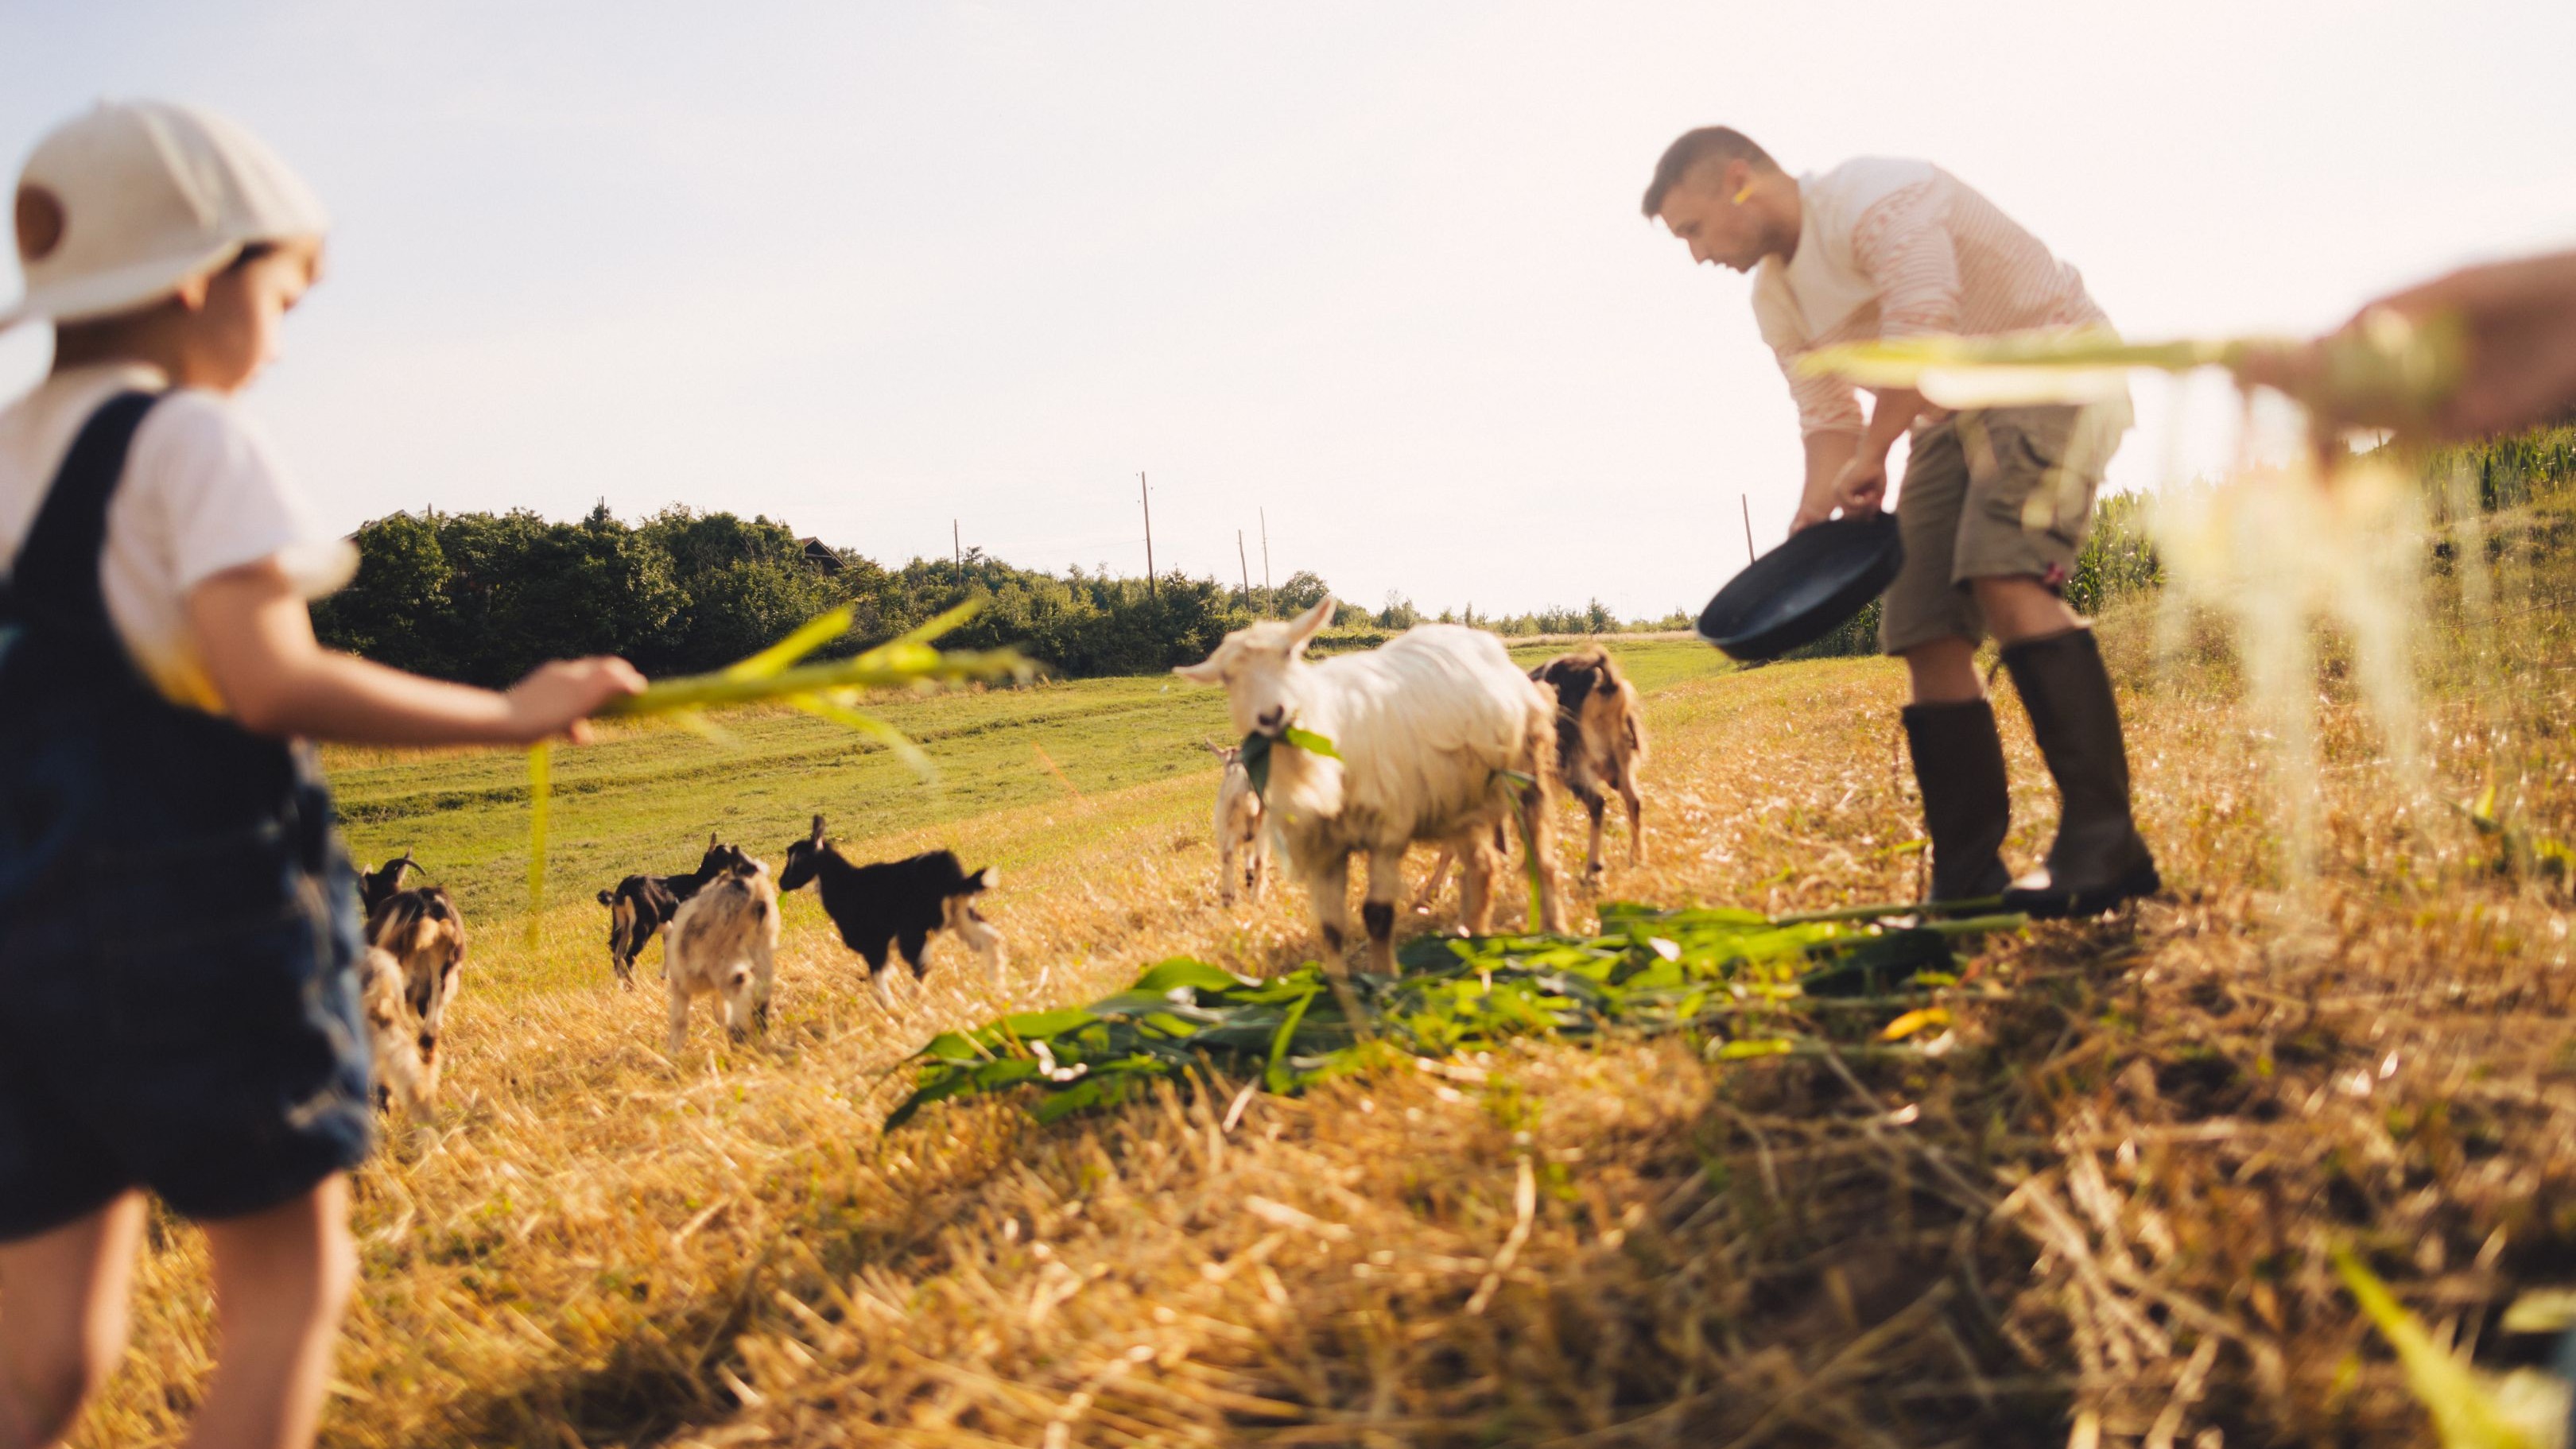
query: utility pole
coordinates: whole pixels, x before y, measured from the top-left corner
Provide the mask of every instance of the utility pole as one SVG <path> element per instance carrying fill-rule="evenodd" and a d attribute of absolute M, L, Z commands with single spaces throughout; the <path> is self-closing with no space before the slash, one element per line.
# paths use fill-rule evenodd
<path fill-rule="evenodd" d="M 1752 532 L 1749 519 L 1749 495 L 1740 492 L 1740 503 L 1742 507 L 1749 565 L 1756 559 Z"/>
<path fill-rule="evenodd" d="M 953 576 L 953 580 L 962 590 L 962 542 L 957 519 L 952 518 Z"/>
<path fill-rule="evenodd" d="M 1241 569 L 1247 606 L 1251 607 L 1252 601 L 1249 589 L 1248 576 L 1248 562 L 1245 552 L 1243 532 L 1238 528 L 1238 546 L 1239 568 Z"/>
<path fill-rule="evenodd" d="M 1139 471 L 1140 499 L 1143 509 L 1146 548 L 1148 555 L 1148 573 L 1149 601 L 1158 598 L 1151 537 L 1150 500 L 1144 471 Z"/>
<path fill-rule="evenodd" d="M 1266 530 L 1266 507 L 1260 510 L 1261 537 L 1265 555 L 1265 582 L 1264 586 L 1265 612 L 1271 608 L 1275 608 L 1275 592 L 1272 582 Z"/>

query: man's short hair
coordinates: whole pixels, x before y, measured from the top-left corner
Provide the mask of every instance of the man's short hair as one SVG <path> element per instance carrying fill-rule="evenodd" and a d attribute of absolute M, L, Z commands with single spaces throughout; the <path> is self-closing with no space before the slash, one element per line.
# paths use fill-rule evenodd
<path fill-rule="evenodd" d="M 1757 171 L 1779 171 L 1777 164 L 1759 145 L 1740 132 L 1729 127 L 1713 126 L 1690 130 L 1671 143 L 1659 161 L 1643 201 L 1643 213 L 1649 220 L 1659 215 L 1664 201 L 1693 168 L 1705 161 L 1744 161 Z"/>

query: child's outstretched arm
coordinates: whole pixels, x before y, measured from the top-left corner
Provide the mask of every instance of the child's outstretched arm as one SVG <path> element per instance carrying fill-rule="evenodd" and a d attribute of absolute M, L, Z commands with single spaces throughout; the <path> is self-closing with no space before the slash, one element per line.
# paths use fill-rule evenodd
<path fill-rule="evenodd" d="M 324 648 L 315 638 L 306 604 L 275 562 L 264 561 L 212 575 L 189 592 L 189 621 L 207 670 L 235 720 L 255 733 L 379 745 L 524 744 L 558 736 L 585 737 L 584 719 L 609 701 L 641 690 L 644 678 L 621 658 L 603 657 L 546 663 L 504 693 L 429 679 Z"/>

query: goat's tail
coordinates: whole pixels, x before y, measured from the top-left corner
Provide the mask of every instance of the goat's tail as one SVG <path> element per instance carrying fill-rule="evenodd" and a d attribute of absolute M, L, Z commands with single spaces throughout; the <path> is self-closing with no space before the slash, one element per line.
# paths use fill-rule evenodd
<path fill-rule="evenodd" d="M 612 890 L 602 889 L 595 894 L 599 905 L 614 908 L 616 904 L 616 895 Z"/>
<path fill-rule="evenodd" d="M 978 894 L 996 888 L 999 883 L 998 867 L 988 866 L 963 876 L 956 893 L 962 896 Z"/>
<path fill-rule="evenodd" d="M 1520 792 L 1517 806 L 1528 847 L 1528 868 L 1535 876 L 1540 918 L 1528 928 L 1561 934 L 1566 928 L 1560 876 L 1553 847 L 1554 797 L 1559 780 L 1558 741 L 1553 697 L 1529 712 L 1523 731 L 1521 770 L 1532 778 L 1533 784 Z"/>

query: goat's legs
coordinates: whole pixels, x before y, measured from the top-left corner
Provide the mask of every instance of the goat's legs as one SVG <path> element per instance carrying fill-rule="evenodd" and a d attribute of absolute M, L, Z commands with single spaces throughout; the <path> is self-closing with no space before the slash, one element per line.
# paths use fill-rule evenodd
<path fill-rule="evenodd" d="M 1007 966 L 1002 936 L 985 921 L 965 897 L 951 897 L 944 904 L 948 927 L 982 960 L 991 974 L 998 980 Z"/>
<path fill-rule="evenodd" d="M 770 1009 L 774 988 L 774 944 L 755 936 L 751 946 L 752 964 L 753 1018 L 755 1029 L 765 1036 L 769 1028 Z"/>
<path fill-rule="evenodd" d="M 1568 781 L 1568 788 L 1584 806 L 1589 818 L 1589 832 L 1586 861 L 1586 880 L 1597 879 L 1605 869 L 1602 845 L 1607 800 L 1597 788 L 1588 783 L 1579 784 Z"/>
<path fill-rule="evenodd" d="M 1392 945 L 1392 934 L 1397 902 L 1402 891 L 1401 867 L 1405 850 L 1403 846 L 1370 850 L 1368 878 L 1362 913 L 1370 948 L 1370 970 L 1380 976 L 1393 976 L 1396 970 Z"/>
<path fill-rule="evenodd" d="M 1647 862 L 1642 829 L 1642 798 L 1632 775 L 1623 773 L 1617 788 L 1625 803 L 1631 836 L 1630 865 L 1642 865 Z"/>
<path fill-rule="evenodd" d="M 1412 904 L 1413 910 L 1419 914 L 1427 914 L 1433 907 L 1447 883 L 1447 878 L 1453 866 L 1461 858 L 1461 851 L 1457 841 L 1443 843 L 1431 869 Z"/>
<path fill-rule="evenodd" d="M 1336 852 L 1310 872 L 1305 882 L 1325 947 L 1326 965 L 1337 976 L 1343 972 L 1341 953 L 1349 935 L 1348 907 L 1349 863 L 1346 855 Z"/>
<path fill-rule="evenodd" d="M 688 992 L 675 975 L 669 982 L 668 1036 L 668 1054 L 676 1062 L 684 1048 L 690 1005 Z"/>
<path fill-rule="evenodd" d="M 1486 848 L 1481 828 L 1472 828 L 1447 848 L 1447 853 L 1456 855 L 1460 863 L 1460 928 L 1469 936 L 1483 935 L 1489 932 L 1495 871 L 1499 863 L 1499 853 Z"/>

